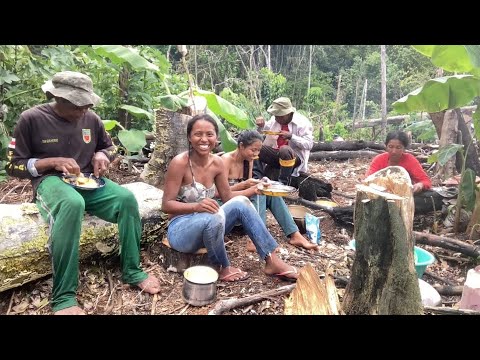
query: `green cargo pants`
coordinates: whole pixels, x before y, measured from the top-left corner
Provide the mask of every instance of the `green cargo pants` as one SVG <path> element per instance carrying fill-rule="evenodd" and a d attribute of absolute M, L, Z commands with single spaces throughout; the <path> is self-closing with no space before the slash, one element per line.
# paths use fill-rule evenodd
<path fill-rule="evenodd" d="M 50 230 L 48 246 L 52 259 L 53 282 L 52 297 L 52 308 L 54 312 L 77 305 L 76 294 L 78 285 L 79 267 L 79 245 L 82 223 L 85 211 L 102 219 L 109 222 L 118 223 L 120 256 L 123 282 L 130 284 L 137 284 L 147 278 L 147 274 L 140 269 L 140 242 L 142 227 L 137 202 L 132 192 L 105 178 L 105 186 L 95 190 L 78 190 L 65 183 L 59 176 L 49 176 L 42 181 L 37 190 L 37 205 L 43 218 L 48 222 Z"/>

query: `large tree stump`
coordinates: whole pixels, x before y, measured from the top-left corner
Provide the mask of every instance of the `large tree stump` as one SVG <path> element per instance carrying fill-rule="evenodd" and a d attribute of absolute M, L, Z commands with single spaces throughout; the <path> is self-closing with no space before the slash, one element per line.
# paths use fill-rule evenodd
<path fill-rule="evenodd" d="M 414 207 L 410 178 L 404 167 L 392 166 L 381 170 L 371 175 L 365 179 L 365 185 L 357 185 L 357 193 L 354 220 L 355 225 L 354 234 L 356 241 L 356 253 L 350 282 L 346 289 L 343 305 L 346 314 L 422 314 L 423 310 L 417 276 L 414 265 L 413 221 Z"/>
<path fill-rule="evenodd" d="M 162 240 L 162 244 L 160 247 L 159 251 L 161 255 L 159 259 L 162 266 L 167 270 L 180 273 L 184 273 L 184 270 L 192 266 L 199 265 L 208 265 L 209 263 L 207 252 L 206 248 L 200 248 L 197 252 L 193 253 L 184 253 L 174 250 L 170 245 L 168 240 L 166 236 Z"/>
<path fill-rule="evenodd" d="M 173 157 L 182 152 L 188 150 L 187 128 L 187 124 L 191 116 L 174 112 L 162 108 L 155 110 L 155 147 L 150 160 L 145 166 L 141 176 L 144 181 L 149 184 L 161 188 L 163 185 L 168 166 Z"/>
<path fill-rule="evenodd" d="M 46 246 L 48 239 L 48 226 L 39 214 L 37 206 L 31 202 L 23 204 L 0 204 L 0 292 L 15 287 L 51 274 L 51 259 Z M 166 226 L 166 216 L 160 209 L 163 195 L 163 191 L 147 184 L 140 182 L 122 185 L 132 191 L 137 200 L 142 221 L 142 242 L 151 242 L 162 239 Z M 80 259 L 82 260 L 94 254 L 101 254 L 107 256 L 118 253 L 118 228 L 117 224 L 106 222 L 94 216 L 86 215 L 82 225 L 82 231 L 80 239 Z"/>

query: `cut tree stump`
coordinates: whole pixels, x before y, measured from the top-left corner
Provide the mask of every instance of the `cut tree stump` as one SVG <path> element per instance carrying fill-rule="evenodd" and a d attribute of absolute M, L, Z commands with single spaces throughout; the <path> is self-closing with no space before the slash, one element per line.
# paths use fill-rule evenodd
<path fill-rule="evenodd" d="M 184 270 L 192 266 L 199 265 L 208 265 L 209 263 L 208 256 L 206 248 L 200 248 L 197 252 L 193 253 L 183 253 L 176 250 L 171 247 L 168 240 L 165 235 L 162 240 L 162 244 L 159 251 L 162 256 L 160 256 L 160 262 L 163 267 L 168 270 L 180 273 L 184 273 Z"/>
<path fill-rule="evenodd" d="M 357 193 L 354 217 L 354 237 L 356 241 L 356 252 L 349 283 L 346 289 L 343 304 L 343 308 L 346 314 L 423 314 L 423 309 L 418 281 L 414 265 L 414 246 L 412 230 L 413 226 L 414 205 L 410 178 L 404 167 L 392 166 L 381 170 L 371 175 L 364 180 L 365 185 L 357 185 Z"/>
<path fill-rule="evenodd" d="M 17 287 L 52 273 L 50 256 L 46 246 L 48 239 L 48 226 L 39 213 L 36 204 L 32 203 L 22 204 L 0 204 L 0 292 Z M 147 184 L 140 182 L 123 185 L 122 186 L 130 190 L 136 197 L 142 222 L 142 242 L 153 242 L 162 238 L 166 227 L 166 215 L 161 210 L 163 191 Z M 95 254 L 107 256 L 118 253 L 118 226 L 90 215 L 86 215 L 83 222 L 80 240 L 80 260 L 85 259 Z"/>

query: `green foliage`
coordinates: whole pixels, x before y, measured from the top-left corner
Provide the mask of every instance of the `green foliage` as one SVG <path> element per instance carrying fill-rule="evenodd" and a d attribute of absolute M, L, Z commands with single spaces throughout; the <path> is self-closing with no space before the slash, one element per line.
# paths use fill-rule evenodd
<path fill-rule="evenodd" d="M 448 144 L 440 149 L 436 152 L 429 156 L 428 160 L 427 160 L 429 164 L 431 164 L 435 162 L 437 162 L 442 166 L 444 166 L 448 161 L 452 157 L 459 151 L 463 153 L 463 145 L 457 144 Z"/>
<path fill-rule="evenodd" d="M 425 56 L 430 57 L 433 64 L 448 71 L 455 72 L 468 72 L 480 74 L 476 68 L 480 68 L 480 46 L 476 45 L 414 45 L 413 48 L 414 48 Z"/>
<path fill-rule="evenodd" d="M 145 133 L 143 131 L 135 129 L 130 130 L 120 130 L 118 133 L 118 138 L 122 144 L 127 150 L 129 153 L 136 152 L 140 152 L 142 148 L 146 145 Z"/>
<path fill-rule="evenodd" d="M 416 111 L 437 112 L 448 109 L 452 109 L 467 105 L 473 100 L 473 98 L 480 95 L 480 79 L 470 75 L 452 75 L 454 76 L 441 77 L 429 80 L 424 86 L 413 91 L 404 97 L 396 101 L 393 105 L 397 112 L 407 113 Z"/>
<path fill-rule="evenodd" d="M 109 58 L 114 64 L 120 65 L 126 62 L 135 70 L 146 70 L 157 71 L 159 70 L 158 66 L 150 62 L 143 57 L 139 55 L 137 51 L 133 48 L 130 48 L 119 45 L 93 45 L 92 47 L 96 53 L 102 56 Z"/>
<path fill-rule="evenodd" d="M 282 74 L 278 74 L 273 72 L 267 68 L 262 68 L 260 71 L 261 86 L 261 90 L 260 92 L 263 103 L 266 109 L 275 99 L 282 96 L 286 96 L 286 84 L 287 80 Z"/>
<path fill-rule="evenodd" d="M 471 211 L 473 210 L 475 204 L 476 194 L 475 189 L 476 191 L 476 182 L 475 184 L 476 174 L 472 169 L 468 168 L 462 177 L 462 181 L 460 185 L 461 189 L 461 192 L 463 196 L 463 202 L 465 205 L 466 210 Z"/>
<path fill-rule="evenodd" d="M 412 137 L 419 140 L 429 143 L 434 141 L 437 139 L 437 135 L 436 130 L 431 120 L 424 120 L 420 121 L 416 121 L 408 125 L 403 130 L 412 132 Z"/>

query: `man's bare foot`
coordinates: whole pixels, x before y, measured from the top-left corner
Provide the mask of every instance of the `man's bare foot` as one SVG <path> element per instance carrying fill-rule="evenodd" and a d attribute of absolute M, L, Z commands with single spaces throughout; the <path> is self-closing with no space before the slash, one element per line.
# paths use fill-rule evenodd
<path fill-rule="evenodd" d="M 290 244 L 298 247 L 302 247 L 308 250 L 313 249 L 317 250 L 318 249 L 318 245 L 311 242 L 303 236 L 298 232 L 296 232 L 291 235 L 289 242 Z"/>
<path fill-rule="evenodd" d="M 220 275 L 220 280 L 224 281 L 229 282 L 239 281 L 247 279 L 249 276 L 249 274 L 237 268 L 231 267 L 233 266 L 229 266 L 222 269 L 221 268 Z"/>
<path fill-rule="evenodd" d="M 148 275 L 148 276 L 145 280 L 135 285 L 137 286 L 143 291 L 150 294 L 156 294 L 160 292 L 160 282 L 157 278 L 152 275 Z"/>
<path fill-rule="evenodd" d="M 73 306 L 54 312 L 54 315 L 86 315 L 86 313 L 78 306 Z"/>
<path fill-rule="evenodd" d="M 298 272 L 296 268 L 282 261 L 277 255 L 275 251 L 265 258 L 266 263 L 264 271 L 267 275 L 276 276 L 285 280 L 294 280 L 298 278 Z"/>
<path fill-rule="evenodd" d="M 253 240 L 248 239 L 247 241 L 246 250 L 250 252 L 255 252 L 257 251 L 255 246 L 253 242 L 251 241 Z"/>

